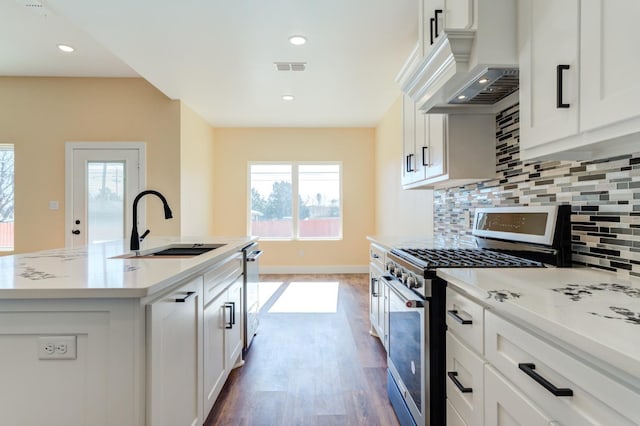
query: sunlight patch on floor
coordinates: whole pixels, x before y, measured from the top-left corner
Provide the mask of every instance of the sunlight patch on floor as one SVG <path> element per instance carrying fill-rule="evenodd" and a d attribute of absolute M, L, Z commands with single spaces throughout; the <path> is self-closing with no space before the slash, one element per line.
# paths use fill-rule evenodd
<path fill-rule="evenodd" d="M 277 282 L 261 281 L 259 285 L 259 309 L 263 309 L 263 306 L 267 304 L 275 292 L 283 285 L 283 281 Z"/>
<path fill-rule="evenodd" d="M 337 312 L 338 295 L 339 282 L 291 282 L 287 288 L 268 311 L 270 313 L 333 313 Z"/>

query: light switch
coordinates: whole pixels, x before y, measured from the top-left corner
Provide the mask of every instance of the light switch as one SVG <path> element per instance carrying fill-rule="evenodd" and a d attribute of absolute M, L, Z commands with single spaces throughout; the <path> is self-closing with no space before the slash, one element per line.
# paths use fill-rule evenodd
<path fill-rule="evenodd" d="M 49 209 L 52 210 L 58 210 L 59 208 L 59 202 L 57 201 L 49 201 Z"/>

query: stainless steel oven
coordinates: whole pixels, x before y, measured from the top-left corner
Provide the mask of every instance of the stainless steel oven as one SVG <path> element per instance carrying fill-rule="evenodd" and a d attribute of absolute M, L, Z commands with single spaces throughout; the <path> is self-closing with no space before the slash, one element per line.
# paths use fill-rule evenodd
<path fill-rule="evenodd" d="M 435 275 L 438 268 L 463 268 L 542 267 L 546 265 L 567 266 L 571 265 L 570 205 L 549 207 L 478 208 L 476 212 L 473 232 L 475 244 L 455 245 L 445 242 L 421 243 L 419 247 L 401 247 L 391 250 L 387 257 L 384 276 L 377 278 L 389 288 L 388 347 L 388 394 L 401 426 L 446 425 L 445 322 L 445 292 L 447 283 Z"/>
<path fill-rule="evenodd" d="M 393 378 L 393 385 L 397 387 L 397 392 L 391 392 L 402 399 L 392 400 L 397 413 L 407 411 L 412 415 L 400 423 L 405 424 L 409 418 L 415 419 L 420 424 L 424 424 L 424 413 L 427 405 L 426 398 L 428 372 L 424 371 L 425 365 L 425 348 L 429 346 L 427 328 L 428 330 L 429 305 L 428 301 L 422 299 L 398 282 L 397 278 L 390 276 L 384 276 L 380 278 L 389 288 L 388 308 L 389 314 L 388 320 L 389 340 L 388 365 L 389 371 Z"/>

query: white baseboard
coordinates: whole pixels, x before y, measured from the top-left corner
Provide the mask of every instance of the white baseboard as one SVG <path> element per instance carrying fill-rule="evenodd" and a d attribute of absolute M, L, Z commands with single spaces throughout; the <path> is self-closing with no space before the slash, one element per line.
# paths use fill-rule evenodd
<path fill-rule="evenodd" d="M 266 266 L 260 265 L 259 269 L 260 274 L 353 274 L 368 273 L 369 269 L 368 265 L 332 265 L 310 266 Z"/>

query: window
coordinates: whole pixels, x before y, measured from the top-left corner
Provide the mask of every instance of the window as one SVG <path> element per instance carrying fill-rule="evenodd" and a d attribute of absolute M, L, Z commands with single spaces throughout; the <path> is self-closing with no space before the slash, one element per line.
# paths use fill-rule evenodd
<path fill-rule="evenodd" d="M 12 251 L 14 248 L 14 152 L 13 145 L 5 144 L 0 144 L 0 251 Z"/>
<path fill-rule="evenodd" d="M 341 180 L 341 165 L 337 163 L 289 163 L 267 164 L 250 164 L 250 201 L 249 234 L 268 239 L 340 239 L 342 235 Z"/>

